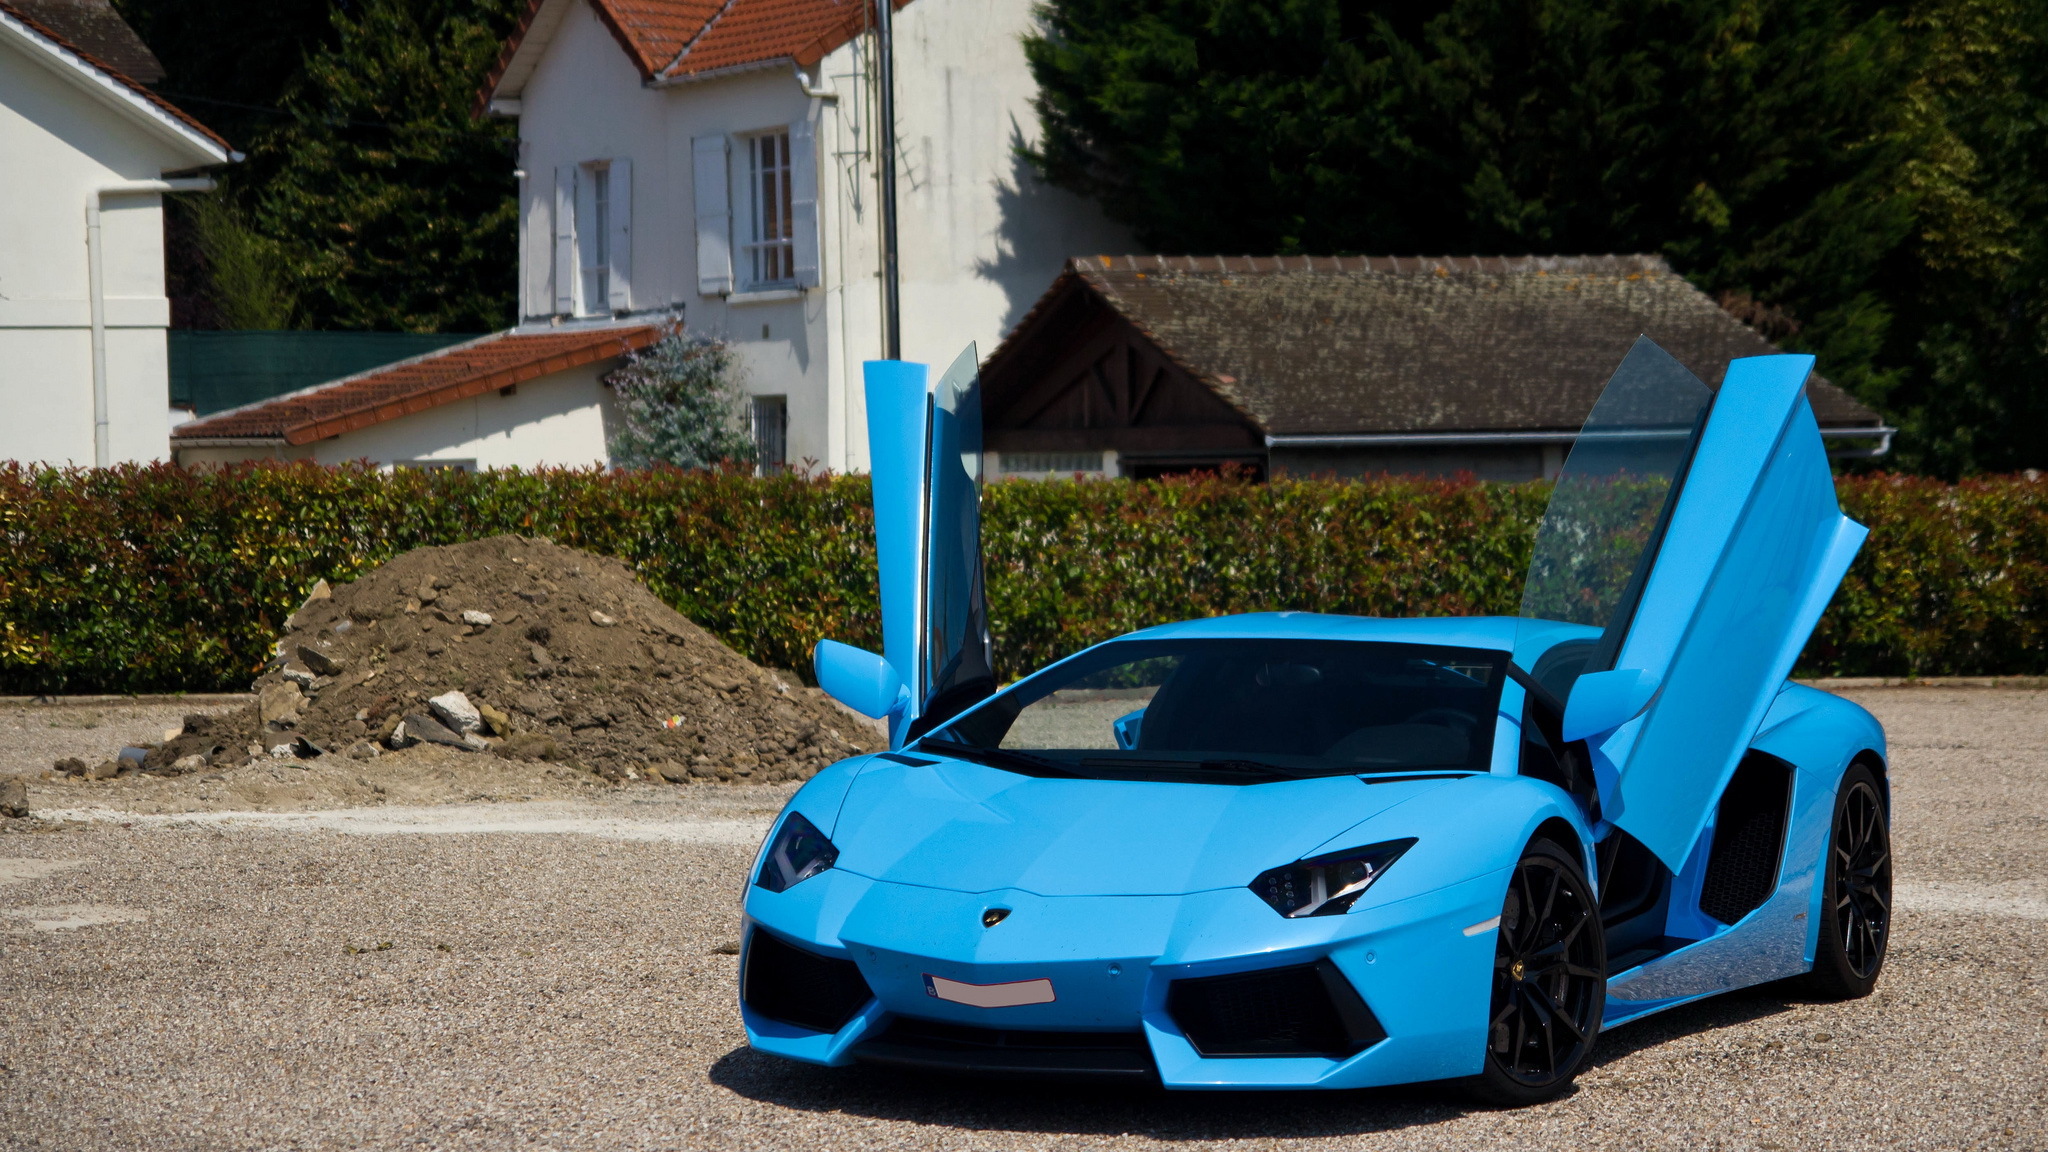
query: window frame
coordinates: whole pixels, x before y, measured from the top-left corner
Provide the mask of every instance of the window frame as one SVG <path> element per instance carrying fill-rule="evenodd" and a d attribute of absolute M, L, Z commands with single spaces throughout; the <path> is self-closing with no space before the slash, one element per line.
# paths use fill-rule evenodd
<path fill-rule="evenodd" d="M 785 125 L 736 135 L 747 153 L 742 175 L 746 188 L 747 227 L 740 245 L 745 291 L 798 287 L 799 279 L 796 266 L 795 173 L 792 133 Z M 773 151 L 765 168 L 763 162 L 765 151 Z"/>

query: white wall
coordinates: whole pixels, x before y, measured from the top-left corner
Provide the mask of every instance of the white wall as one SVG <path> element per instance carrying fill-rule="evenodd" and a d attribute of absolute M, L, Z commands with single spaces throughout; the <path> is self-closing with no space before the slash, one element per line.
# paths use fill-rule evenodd
<path fill-rule="evenodd" d="M 194 161 L 46 65 L 42 56 L 0 40 L 0 250 L 0 413 L 0 459 L 90 465 L 94 455 L 93 400 L 85 208 L 92 188 L 117 181 L 151 179 Z M 108 199 L 102 221 L 105 281 L 111 455 L 115 461 L 164 459 L 168 452 L 166 417 L 168 386 L 164 330 L 169 318 L 163 283 L 162 223 L 159 197 L 120 196 Z"/>
<path fill-rule="evenodd" d="M 365 459 L 382 466 L 398 461 L 473 461 L 478 468 L 607 466 L 607 433 L 615 418 L 611 392 L 599 382 L 618 362 L 605 361 L 522 382 L 509 397 L 494 392 L 444 405 L 308 445 L 181 449 L 177 457 L 182 464 L 216 464 L 256 459 L 313 460 L 324 465 Z"/>
<path fill-rule="evenodd" d="M 865 469 L 867 458 L 859 363 L 880 355 L 879 258 L 868 41 L 855 41 L 828 55 L 811 77 L 839 94 L 837 102 L 808 98 L 787 65 L 657 89 L 645 87 L 628 57 L 586 4 L 573 5 L 521 92 L 523 314 L 533 323 L 555 310 L 552 287 L 554 167 L 623 156 L 633 160 L 632 310 L 680 309 L 690 329 L 731 340 L 747 370 L 747 391 L 789 398 L 789 458 L 840 470 Z M 1053 280 L 1066 256 L 1136 250 L 1126 231 L 1105 221 L 1093 204 L 1038 183 L 1013 156 L 1013 146 L 1037 140 L 1032 84 L 1019 40 L 1032 25 L 1031 0 L 916 0 L 896 16 L 904 355 L 943 368 L 972 340 L 985 357 Z M 737 135 L 796 122 L 814 117 L 819 147 L 821 286 L 771 301 L 729 300 L 698 293 L 691 140 L 713 134 Z M 744 153 L 735 149 L 730 168 L 735 242 L 744 228 Z"/>

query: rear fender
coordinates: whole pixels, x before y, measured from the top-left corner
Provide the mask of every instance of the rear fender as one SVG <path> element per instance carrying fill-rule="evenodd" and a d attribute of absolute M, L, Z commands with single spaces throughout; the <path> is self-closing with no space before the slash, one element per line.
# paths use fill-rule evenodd
<path fill-rule="evenodd" d="M 1780 890 L 1806 888 L 1805 961 L 1810 965 L 1816 951 L 1823 889 L 1821 870 L 1839 785 L 1849 766 L 1859 761 L 1871 764 L 1889 807 L 1886 737 L 1881 725 L 1867 710 L 1849 700 L 1804 685 L 1788 684 L 1779 694 L 1751 746 L 1794 764 L 1794 791 L 1783 864 L 1779 878 Z"/>

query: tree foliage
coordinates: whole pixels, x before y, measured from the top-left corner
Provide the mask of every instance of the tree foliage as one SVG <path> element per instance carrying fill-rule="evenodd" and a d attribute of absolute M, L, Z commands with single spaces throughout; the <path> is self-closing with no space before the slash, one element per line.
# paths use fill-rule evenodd
<path fill-rule="evenodd" d="M 430 332 L 490 330 L 513 321 L 516 268 L 515 134 L 510 122 L 471 117 L 475 95 L 524 4 L 519 0 L 279 0 L 119 0 L 121 10 L 154 47 L 167 68 L 166 93 L 224 131 L 249 158 L 222 171 L 223 195 L 281 262 L 296 304 L 292 322 L 307 328 Z M 238 257 L 202 232 L 196 239 L 211 273 Z"/>
<path fill-rule="evenodd" d="M 2048 448 L 1986 418 L 2040 400 L 2017 364 L 2040 366 L 2044 331 L 2020 235 L 2039 231 L 2042 7 L 2022 0 L 1928 0 L 1906 11 L 1859 0 L 1048 0 L 1042 34 L 1026 40 L 1044 133 L 1033 159 L 1051 181 L 1094 196 L 1157 251 L 1314 253 L 1655 252 L 1782 343 L 1818 353 L 1824 373 L 1903 422 L 1902 461 L 1951 472 L 2039 463 Z"/>
<path fill-rule="evenodd" d="M 621 426 L 610 442 L 611 459 L 621 467 L 636 469 L 665 465 L 686 469 L 712 468 L 727 463 L 750 463 L 756 455 L 753 440 L 742 428 L 740 407 L 744 398 L 738 383 L 740 368 L 736 356 L 724 342 L 688 334 L 678 325 L 649 348 L 630 355 L 625 363 L 605 378 L 614 391 Z"/>

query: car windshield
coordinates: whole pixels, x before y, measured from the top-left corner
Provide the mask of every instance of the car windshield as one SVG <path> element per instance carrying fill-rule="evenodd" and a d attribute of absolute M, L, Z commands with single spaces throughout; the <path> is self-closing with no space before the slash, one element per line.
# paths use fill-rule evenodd
<path fill-rule="evenodd" d="M 1252 783 L 1300 777 L 1438 770 L 1487 771 L 1507 652 L 1403 643 L 1291 639 L 1180 639 L 1112 642 L 1013 687 L 919 742 L 921 748 L 1031 774 Z"/>

